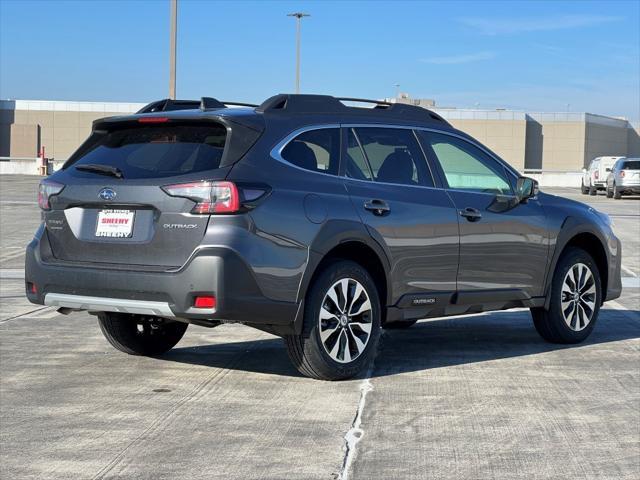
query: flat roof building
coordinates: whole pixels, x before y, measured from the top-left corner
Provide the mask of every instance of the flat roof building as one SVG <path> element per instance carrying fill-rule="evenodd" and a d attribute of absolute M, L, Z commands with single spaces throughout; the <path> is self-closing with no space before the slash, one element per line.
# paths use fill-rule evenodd
<path fill-rule="evenodd" d="M 404 93 L 400 98 L 391 100 L 430 108 L 446 119 L 454 126 L 478 139 L 519 170 L 577 171 L 586 166 L 592 158 L 599 156 L 640 156 L 640 129 L 631 125 L 627 120 L 588 113 L 544 113 L 503 110 L 440 108 L 431 99 L 413 99 Z M 41 147 L 45 148 L 47 157 L 59 162 L 66 160 L 89 135 L 93 120 L 104 117 L 134 113 L 143 107 L 144 103 L 52 101 L 23 100 L 2 100 L 0 104 L 0 157 L 23 158 L 35 158 Z"/>

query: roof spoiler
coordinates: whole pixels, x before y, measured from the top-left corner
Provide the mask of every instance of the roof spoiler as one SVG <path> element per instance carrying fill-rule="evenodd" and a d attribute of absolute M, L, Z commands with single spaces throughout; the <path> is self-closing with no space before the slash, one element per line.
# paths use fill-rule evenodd
<path fill-rule="evenodd" d="M 137 114 L 183 110 L 192 110 L 199 109 L 203 111 L 227 108 L 227 106 L 236 106 L 257 107 L 257 105 L 248 103 L 220 101 L 212 97 L 202 97 L 200 101 L 194 100 L 182 100 L 164 99 L 152 102 L 148 104 L 135 113 Z"/>

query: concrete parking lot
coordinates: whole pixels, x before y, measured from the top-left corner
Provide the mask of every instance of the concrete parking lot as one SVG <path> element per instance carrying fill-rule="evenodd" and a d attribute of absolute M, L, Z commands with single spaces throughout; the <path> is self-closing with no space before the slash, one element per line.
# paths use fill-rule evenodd
<path fill-rule="evenodd" d="M 581 195 L 577 189 L 545 189 L 553 193 L 584 201 L 609 214 L 623 243 L 624 287 L 623 297 L 605 305 L 593 334 L 583 345 L 561 346 L 544 343 L 533 328 L 528 310 L 521 310 L 421 322 L 406 331 L 385 331 L 375 363 L 366 377 L 334 383 L 309 380 L 299 375 L 290 364 L 281 339 L 237 324 L 210 329 L 191 326 L 178 346 L 162 359 L 131 357 L 112 349 L 103 338 L 94 317 L 79 312 L 63 317 L 51 309 L 28 304 L 23 295 L 23 250 L 40 220 L 35 200 L 37 177 L 0 175 L 0 477 L 49 479 L 120 478 L 151 479 L 270 478 L 323 479 L 418 478 L 451 479 L 581 478 L 640 479 L 640 197 L 617 200 Z"/>

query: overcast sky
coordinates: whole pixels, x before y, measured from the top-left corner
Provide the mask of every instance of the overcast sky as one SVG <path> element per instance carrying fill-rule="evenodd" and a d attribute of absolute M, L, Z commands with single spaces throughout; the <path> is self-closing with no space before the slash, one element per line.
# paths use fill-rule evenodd
<path fill-rule="evenodd" d="M 301 10 L 313 15 L 303 20 L 302 92 L 373 98 L 394 96 L 396 83 L 414 97 L 434 98 L 439 106 L 494 108 L 501 107 L 532 111 L 578 111 L 640 119 L 640 1 L 438 2 L 240 2 L 179 0 L 178 96 L 182 98 L 217 97 L 221 99 L 259 102 L 272 94 L 294 90 L 295 24 L 285 13 Z M 0 98 L 145 102 L 168 96 L 169 0 L 60 2 L 54 1 L 0 0 Z"/>

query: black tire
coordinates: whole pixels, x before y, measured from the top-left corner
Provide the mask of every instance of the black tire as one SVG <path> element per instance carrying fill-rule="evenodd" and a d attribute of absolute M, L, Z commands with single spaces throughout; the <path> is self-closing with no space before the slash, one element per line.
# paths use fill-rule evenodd
<path fill-rule="evenodd" d="M 617 200 L 621 199 L 622 198 L 622 194 L 618 189 L 615 183 L 613 185 L 613 198 Z"/>
<path fill-rule="evenodd" d="M 412 326 L 418 321 L 416 320 L 413 320 L 409 321 L 401 321 L 393 322 L 386 324 L 383 325 L 382 328 L 390 330 L 397 330 L 410 328 Z"/>
<path fill-rule="evenodd" d="M 285 336 L 285 342 L 290 359 L 296 368 L 304 375 L 312 378 L 324 380 L 339 380 L 351 378 L 367 368 L 375 355 L 380 334 L 381 312 L 379 297 L 376 286 L 368 272 L 360 265 L 354 262 L 345 260 L 338 260 L 327 265 L 309 287 L 305 301 L 302 334 Z M 320 336 L 320 312 L 329 290 L 341 279 L 352 279 L 360 283 L 369 299 L 371 308 L 366 320 L 371 323 L 369 336 L 364 348 L 353 360 L 344 363 L 334 360 L 326 350 Z M 334 344 L 342 342 L 338 349 L 344 352 L 348 347 L 352 355 L 351 347 L 355 345 L 349 338 L 347 330 L 351 326 L 342 326 L 337 322 L 335 333 L 327 337 L 325 341 L 335 340 Z M 343 329 L 346 340 L 342 340 L 343 334 L 337 329 Z M 350 282 L 349 294 L 354 295 Z M 360 333 L 359 327 L 353 327 Z M 343 361 L 346 357 L 343 352 Z"/>
<path fill-rule="evenodd" d="M 188 327 L 187 323 L 167 320 L 156 317 L 118 313 L 103 312 L 98 315 L 98 321 L 103 334 L 112 346 L 121 351 L 130 355 L 159 356 L 171 350 L 180 340 Z"/>
<path fill-rule="evenodd" d="M 584 185 L 584 180 L 581 180 L 581 193 L 585 195 L 589 193 L 589 189 Z"/>
<path fill-rule="evenodd" d="M 598 195 L 597 194 L 597 188 L 593 186 L 590 186 L 589 189 L 589 195 L 594 196 Z"/>
<path fill-rule="evenodd" d="M 600 275 L 596 264 L 592 257 L 585 251 L 571 246 L 564 252 L 559 260 L 554 273 L 550 294 L 550 306 L 549 311 L 542 307 L 531 309 L 534 326 L 541 337 L 551 343 L 568 344 L 580 343 L 588 337 L 596 324 L 602 300 Z M 595 288 L 594 307 L 590 320 L 582 330 L 577 331 L 569 327 L 563 316 L 561 303 L 563 282 L 569 270 L 579 263 L 587 266 L 593 276 Z"/>
<path fill-rule="evenodd" d="M 611 188 L 610 189 L 607 183 L 606 192 L 606 197 L 608 198 L 612 198 L 614 194 Z"/>

